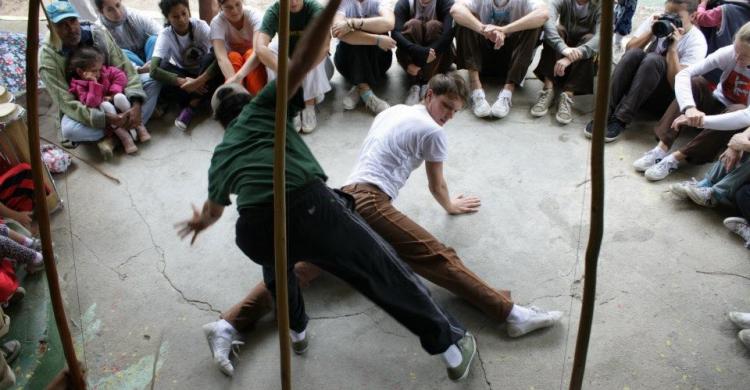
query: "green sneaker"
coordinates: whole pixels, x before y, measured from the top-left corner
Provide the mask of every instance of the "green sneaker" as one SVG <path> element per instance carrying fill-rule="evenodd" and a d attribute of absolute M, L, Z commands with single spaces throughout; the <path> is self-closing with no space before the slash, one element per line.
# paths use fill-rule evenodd
<path fill-rule="evenodd" d="M 301 340 L 296 342 L 292 341 L 291 344 L 292 349 L 295 354 L 300 355 L 304 354 L 307 350 L 309 345 L 308 342 L 308 337 L 306 336 L 305 338 Z"/>
<path fill-rule="evenodd" d="M 458 348 L 461 350 L 462 356 L 462 361 L 457 367 L 451 368 L 447 368 L 448 377 L 454 381 L 460 381 L 466 378 L 469 373 L 471 364 L 476 354 L 476 342 L 475 338 L 471 333 L 467 331 L 463 338 L 460 339 L 457 343 Z"/>

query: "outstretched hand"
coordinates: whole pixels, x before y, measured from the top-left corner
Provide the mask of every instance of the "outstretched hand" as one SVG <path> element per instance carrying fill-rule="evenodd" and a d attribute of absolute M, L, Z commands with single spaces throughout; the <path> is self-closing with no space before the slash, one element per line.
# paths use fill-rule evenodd
<path fill-rule="evenodd" d="M 466 196 L 462 194 L 459 195 L 451 201 L 451 207 L 450 214 L 453 215 L 472 213 L 477 212 L 481 206 L 481 202 L 479 198 L 475 196 Z"/>
<path fill-rule="evenodd" d="M 193 204 L 191 204 L 193 210 L 193 214 L 191 219 L 176 223 L 174 226 L 178 231 L 178 235 L 182 241 L 186 237 L 192 233 L 193 234 L 191 240 L 190 244 L 192 245 L 196 240 L 198 234 L 207 227 L 202 218 L 200 210 Z"/>

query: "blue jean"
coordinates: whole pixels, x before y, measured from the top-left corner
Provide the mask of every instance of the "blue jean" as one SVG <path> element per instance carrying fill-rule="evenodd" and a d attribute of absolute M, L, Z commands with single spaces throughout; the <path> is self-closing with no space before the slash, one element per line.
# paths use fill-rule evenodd
<path fill-rule="evenodd" d="M 61 128 L 63 138 L 73 142 L 90 142 L 97 141 L 104 137 L 104 129 L 99 129 L 90 127 L 75 121 L 66 115 L 62 115 Z M 153 113 L 161 88 L 161 83 L 150 78 L 149 74 L 139 74 L 140 80 L 147 97 L 141 108 L 142 123 L 146 124 Z"/>
<path fill-rule="evenodd" d="M 138 67 L 142 66 L 151 59 L 155 45 L 157 36 L 150 36 L 145 43 L 144 48 L 145 56 L 142 58 L 136 53 L 126 49 L 122 49 L 123 52 L 134 65 Z"/>
<path fill-rule="evenodd" d="M 711 168 L 706 174 L 703 180 L 698 183 L 698 187 L 712 187 L 712 197 L 722 203 L 731 206 L 734 201 L 735 195 L 741 186 L 750 180 L 750 158 L 746 153 L 738 165 L 732 170 L 727 172 L 721 161 L 715 162 Z"/>

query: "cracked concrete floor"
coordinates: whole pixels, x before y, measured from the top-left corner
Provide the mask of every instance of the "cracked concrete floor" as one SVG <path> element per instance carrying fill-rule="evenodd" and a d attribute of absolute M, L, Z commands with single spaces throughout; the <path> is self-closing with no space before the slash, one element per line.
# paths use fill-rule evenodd
<path fill-rule="evenodd" d="M 430 286 L 438 300 L 477 335 L 480 354 L 467 381 L 458 385 L 447 380 L 441 360 L 424 354 L 417 340 L 372 304 L 332 277 L 326 275 L 304 292 L 310 316 L 311 348 L 306 356 L 292 358 L 295 389 L 551 389 L 567 387 L 578 323 L 583 258 L 588 232 L 588 141 L 580 134 L 594 103 L 590 97 L 577 99 L 575 122 L 559 127 L 551 116 L 533 119 L 526 112 L 542 84 L 532 79 L 516 95 L 511 116 L 499 121 L 477 120 L 467 109 L 447 125 L 450 152 L 446 175 L 453 194 L 468 193 L 482 197 L 483 207 L 476 215 L 450 217 L 430 198 L 422 168 L 415 172 L 395 205 L 456 249 L 469 266 L 495 286 L 511 289 L 517 302 L 565 311 L 561 325 L 518 339 L 508 339 L 502 327 L 443 290 Z M 55 179 L 66 206 L 52 220 L 70 320 L 93 388 L 147 388 L 155 371 L 155 389 L 278 389 L 278 349 L 273 318 L 263 319 L 241 349 L 234 379 L 225 378 L 214 366 L 200 327 L 242 297 L 261 277 L 259 267 L 244 257 L 234 244 L 235 209 L 228 209 L 221 221 L 201 236 L 193 247 L 178 240 L 172 224 L 190 216 L 190 203 L 200 204 L 205 198 L 207 169 L 212 149 L 223 135 L 218 125 L 207 119 L 185 134 L 171 126 L 174 111 L 150 125 L 154 137 L 135 157 L 123 156 L 101 166 L 123 182 L 118 185 L 79 162 L 66 174 Z M 600 260 L 597 304 L 585 382 L 590 389 L 746 388 L 750 356 L 742 347 L 725 315 L 728 310 L 750 309 L 748 251 L 720 224 L 727 210 L 704 210 L 669 196 L 668 182 L 701 175 L 706 167 L 688 167 L 661 183 L 648 183 L 629 164 L 651 146 L 650 121 L 633 125 L 620 142 L 606 146 L 606 227 Z M 329 175 L 329 185 L 339 186 L 347 176 L 373 117 L 360 108 L 343 114 L 340 102 L 346 87 L 338 75 L 319 115 L 319 129 L 305 138 Z M 392 103 L 404 99 L 402 71 L 393 65 L 389 84 L 380 93 Z M 94 148 L 83 146 L 73 152 L 98 161 Z M 496 83 L 488 88 L 488 97 L 498 93 Z M 48 120 L 43 132 L 54 137 Z"/>

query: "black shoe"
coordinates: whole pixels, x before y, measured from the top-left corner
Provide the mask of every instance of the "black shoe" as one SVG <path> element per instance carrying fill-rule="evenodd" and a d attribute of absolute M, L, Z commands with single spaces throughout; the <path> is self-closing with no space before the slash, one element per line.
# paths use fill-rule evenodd
<path fill-rule="evenodd" d="M 584 130 L 584 133 L 585 137 L 590 139 L 592 137 L 593 127 L 593 120 L 592 120 L 588 122 Z"/>
<path fill-rule="evenodd" d="M 622 133 L 625 129 L 626 124 L 617 118 L 613 118 L 608 121 L 605 136 L 605 142 L 608 143 L 612 142 L 618 139 Z"/>

